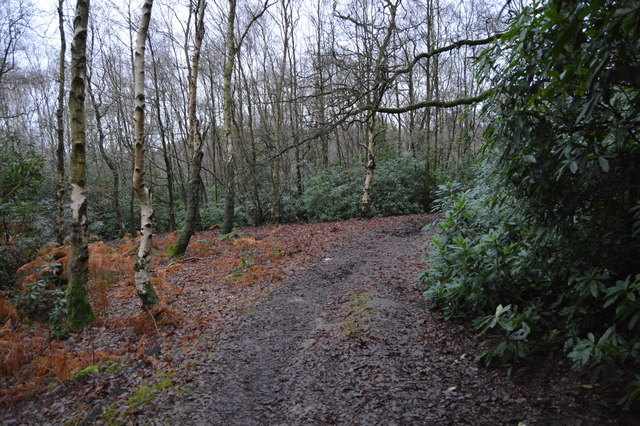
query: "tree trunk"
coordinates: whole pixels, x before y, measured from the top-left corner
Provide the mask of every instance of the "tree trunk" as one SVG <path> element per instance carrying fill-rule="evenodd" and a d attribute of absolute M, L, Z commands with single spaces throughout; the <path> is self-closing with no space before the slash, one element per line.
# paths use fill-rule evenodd
<path fill-rule="evenodd" d="M 192 158 L 189 179 L 189 188 L 186 217 L 185 222 L 181 230 L 177 244 L 172 255 L 175 256 L 181 256 L 185 253 L 191 237 L 195 233 L 198 222 L 199 197 L 202 183 L 201 178 L 201 171 L 203 154 L 202 145 L 202 138 L 199 121 L 196 116 L 196 105 L 197 83 L 200 54 L 201 47 L 204 36 L 204 13 L 206 5 L 206 0 L 198 0 L 198 6 L 195 26 L 196 26 L 194 50 L 189 78 L 189 137 L 192 148 Z"/>
<path fill-rule="evenodd" d="M 232 232 L 234 218 L 235 178 L 233 146 L 231 134 L 232 128 L 231 83 L 236 52 L 234 25 L 235 27 L 236 0 L 229 0 L 229 9 L 227 21 L 227 39 L 226 41 L 227 53 L 224 70 L 223 101 L 223 126 L 225 146 L 225 208 L 222 232 L 226 234 Z"/>
<path fill-rule="evenodd" d="M 221 180 L 218 171 L 218 147 L 220 144 L 220 138 L 218 130 L 217 115 L 217 96 L 218 92 L 216 79 L 218 74 L 209 60 L 209 76 L 208 80 L 209 84 L 208 90 L 211 95 L 209 109 L 211 131 L 210 144 L 207 146 L 209 150 L 208 155 L 209 161 L 211 165 L 211 174 L 213 178 L 212 186 L 213 202 L 216 205 L 219 197 L 219 189 L 218 185 Z"/>
<path fill-rule="evenodd" d="M 431 170 L 430 154 L 431 148 L 431 107 L 427 107 L 425 113 L 425 129 L 424 162 L 423 193 L 424 207 L 426 211 L 430 204 Z M 431 51 L 433 47 L 432 41 L 433 33 L 433 2 L 429 0 L 427 4 L 427 51 Z M 429 56 L 426 60 L 426 66 L 425 70 L 426 76 L 426 96 L 428 100 L 433 100 L 431 80 L 431 59 Z"/>
<path fill-rule="evenodd" d="M 86 287 L 89 277 L 88 264 L 89 258 L 86 189 L 86 145 L 84 101 L 85 96 L 87 27 L 89 12 L 89 0 L 77 0 L 76 15 L 74 19 L 74 36 L 71 48 L 72 55 L 71 66 L 71 83 L 69 101 L 69 110 L 71 126 L 71 171 L 70 175 L 72 220 L 71 225 L 71 243 L 72 249 L 67 297 L 69 324 L 72 329 L 81 328 L 93 322 L 97 319 L 88 300 Z"/>
<path fill-rule="evenodd" d="M 129 198 L 129 233 L 132 238 L 136 236 L 135 235 L 137 231 L 135 221 L 135 216 L 134 201 L 136 197 L 135 191 L 133 189 L 130 191 Z"/>
<path fill-rule="evenodd" d="M 271 221 L 274 223 L 279 223 L 281 220 L 280 188 L 281 156 L 275 156 L 277 157 L 273 160 L 271 182 Z"/>
<path fill-rule="evenodd" d="M 152 10 L 153 0 L 145 0 L 142 10 L 140 24 L 137 36 L 134 69 L 134 86 L 135 106 L 134 115 L 135 136 L 133 188 L 137 196 L 141 213 L 140 242 L 136 260 L 134 265 L 136 290 L 141 300 L 143 309 L 147 309 L 159 303 L 158 296 L 151 282 L 148 269 L 151 258 L 152 242 L 152 222 L 154 212 L 152 202 L 152 195 L 150 189 L 146 187 L 144 182 L 145 116 L 145 75 L 144 66 L 145 46 Z"/>
<path fill-rule="evenodd" d="M 112 173 L 113 177 L 112 195 L 117 224 L 118 223 L 120 238 L 124 232 L 124 221 L 123 223 L 120 203 L 120 195 L 119 191 L 120 183 L 120 174 L 117 166 L 111 159 L 107 153 L 104 144 L 106 137 L 102 123 L 102 118 L 103 114 L 100 113 L 98 101 L 96 99 L 92 87 L 91 79 L 88 76 L 87 81 L 87 91 L 91 100 L 95 113 L 96 119 L 96 129 L 98 133 L 98 142 L 100 154 Z"/>
<path fill-rule="evenodd" d="M 324 77 L 324 61 L 322 57 L 322 36 L 324 16 L 322 14 L 322 5 L 320 0 L 316 4 L 317 21 L 316 26 L 315 65 L 317 76 L 315 82 L 316 112 L 317 116 L 316 121 L 316 125 L 320 128 L 324 127 L 326 123 L 324 90 L 325 92 Z M 320 139 L 321 152 L 320 157 L 320 162 L 322 170 L 328 169 L 329 165 L 329 139 L 326 133 L 322 132 Z"/>
<path fill-rule="evenodd" d="M 409 146 L 409 150 L 415 158 L 417 154 L 416 145 L 414 139 L 414 132 L 416 127 L 415 118 L 415 111 L 410 111 L 409 114 L 408 134 Z M 414 83 L 413 70 L 408 74 L 407 85 L 409 99 L 409 103 L 411 104 L 415 103 L 415 92 Z"/>
<path fill-rule="evenodd" d="M 433 113 L 434 118 L 433 141 L 433 149 L 434 155 L 433 170 L 437 172 L 439 165 L 439 131 L 440 109 L 436 107 Z M 440 70 L 439 63 L 439 57 L 437 54 L 433 59 L 433 99 L 440 99 L 440 89 L 439 74 Z M 435 15 L 433 18 L 432 25 L 435 30 L 434 36 L 436 40 L 440 38 L 440 5 L 439 0 L 436 0 L 435 9 L 434 11 Z"/>
<path fill-rule="evenodd" d="M 427 107 L 425 114 L 426 115 L 425 136 L 425 153 L 424 166 L 425 164 L 423 182 L 424 187 L 423 191 L 424 197 L 424 207 L 426 211 L 429 206 L 431 194 L 430 195 L 431 181 L 431 166 L 430 157 L 431 145 L 430 141 L 431 137 L 430 127 L 431 115 L 431 108 Z M 427 77 L 427 82 L 429 81 L 429 77 Z"/>
<path fill-rule="evenodd" d="M 226 37 L 226 57 L 223 76 L 223 125 L 225 150 L 224 154 L 225 170 L 225 206 L 222 233 L 230 233 L 233 228 L 235 204 L 235 158 L 232 137 L 232 89 L 231 84 L 236 55 L 243 40 L 247 34 L 252 24 L 258 20 L 266 11 L 270 5 L 269 0 L 264 1 L 262 9 L 252 16 L 250 21 L 236 43 L 235 32 L 236 0 L 228 0 L 229 6 L 227 20 Z"/>
<path fill-rule="evenodd" d="M 281 0 L 283 26 L 282 30 L 283 38 L 283 54 L 276 83 L 275 90 L 274 119 L 275 123 L 274 142 L 276 152 L 284 145 L 283 141 L 284 137 L 283 127 L 284 123 L 284 83 L 286 74 L 289 51 L 290 24 L 289 9 L 291 5 L 289 0 Z M 276 154 L 272 167 L 271 215 L 271 220 L 275 223 L 280 223 L 282 214 L 281 201 L 281 183 L 282 161 L 281 155 Z"/>
<path fill-rule="evenodd" d="M 370 103 L 375 108 L 380 106 L 383 97 L 388 87 L 389 81 L 386 76 L 387 69 L 389 44 L 396 29 L 396 14 L 399 1 L 395 3 L 388 2 L 390 13 L 389 24 L 386 30 L 385 37 L 379 49 L 373 70 L 374 75 L 370 98 Z M 361 217 L 370 217 L 372 213 L 371 189 L 373 181 L 375 166 L 375 142 L 378 134 L 376 128 L 376 112 L 371 112 L 368 116 L 366 122 L 367 154 L 366 173 L 363 193 L 360 210 Z"/>
<path fill-rule="evenodd" d="M 170 142 L 167 148 L 173 155 L 177 160 L 175 164 L 175 169 L 173 169 L 177 175 L 177 180 L 181 183 L 185 181 L 184 175 L 181 165 L 180 156 L 177 149 L 178 144 L 176 141 L 176 135 L 174 131 L 172 126 L 168 126 L 169 134 L 169 138 Z M 179 184 L 178 187 L 179 191 L 180 199 L 183 205 L 187 205 L 187 195 L 183 184 Z M 166 118 L 170 117 L 169 110 L 163 100 L 163 107 Z"/>
<path fill-rule="evenodd" d="M 375 126 L 376 119 L 375 118 L 375 114 L 374 114 L 367 120 L 367 157 L 366 172 L 363 195 L 361 205 L 360 215 L 363 217 L 371 217 L 372 213 L 371 190 L 374 174 L 375 167 L 376 167 L 374 154 L 376 133 Z"/>
<path fill-rule="evenodd" d="M 65 74 L 65 62 L 66 42 L 64 29 L 63 8 L 63 0 L 59 0 L 58 8 L 59 26 L 61 45 L 59 57 L 59 73 L 58 102 L 56 114 L 57 122 L 57 147 L 56 151 L 57 163 L 57 184 L 55 210 L 56 210 L 54 234 L 58 245 L 63 245 L 64 237 L 64 212 L 63 205 L 64 201 L 65 185 L 64 181 L 65 177 L 64 160 L 65 151 L 64 146 L 64 124 L 63 120 L 64 98 Z"/>
<path fill-rule="evenodd" d="M 160 91 L 158 81 L 157 65 L 154 54 L 151 42 L 151 40 L 149 45 L 151 53 L 154 77 L 154 88 L 156 95 L 154 104 L 159 128 L 163 157 L 165 165 L 167 179 L 168 201 L 168 206 L 169 222 L 168 227 L 169 232 L 173 232 L 176 230 L 175 209 L 174 203 L 173 180 L 173 176 L 172 165 L 167 146 L 166 137 L 166 130 L 162 118 L 162 113 L 160 99 Z"/>
<path fill-rule="evenodd" d="M 239 72 L 244 88 L 245 94 L 244 98 L 246 103 L 248 136 L 242 140 L 249 139 L 249 152 L 247 152 L 245 147 L 242 143 L 240 146 L 243 150 L 244 156 L 249 168 L 257 170 L 260 166 L 258 163 L 258 155 L 256 143 L 256 135 L 254 129 L 254 108 L 252 99 L 252 95 L 246 74 L 242 66 L 238 66 Z M 253 210 L 254 226 L 261 226 L 264 222 L 264 214 L 260 197 L 260 191 L 261 181 L 260 176 L 256 173 L 250 173 L 250 185 L 249 194 L 251 199 Z"/>

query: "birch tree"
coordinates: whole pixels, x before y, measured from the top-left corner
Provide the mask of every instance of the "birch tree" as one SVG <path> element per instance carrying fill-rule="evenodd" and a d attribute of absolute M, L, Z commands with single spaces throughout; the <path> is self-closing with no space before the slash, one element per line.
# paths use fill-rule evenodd
<path fill-rule="evenodd" d="M 154 212 L 152 202 L 152 195 L 150 189 L 145 186 L 144 178 L 145 118 L 145 75 L 144 66 L 145 46 L 152 10 L 153 0 L 145 0 L 142 10 L 140 25 L 138 30 L 134 60 L 134 72 L 135 108 L 134 112 L 135 132 L 134 166 L 133 179 L 133 188 L 137 196 L 140 207 L 141 218 L 140 237 L 141 237 L 136 260 L 134 265 L 136 290 L 142 302 L 143 308 L 148 309 L 159 302 L 157 294 L 150 280 L 148 269 L 152 247 L 152 222 Z"/>
<path fill-rule="evenodd" d="M 367 103 L 373 107 L 367 115 L 365 123 L 366 129 L 366 171 L 363 194 L 361 202 L 360 215 L 366 217 L 372 215 L 371 206 L 371 189 L 376 166 L 375 157 L 375 148 L 376 140 L 381 132 L 378 129 L 377 114 L 376 109 L 382 102 L 385 93 L 389 86 L 390 81 L 387 75 L 389 57 L 388 56 L 389 45 L 396 30 L 396 17 L 397 9 L 401 1 L 394 2 L 387 0 L 385 5 L 389 10 L 389 22 L 387 27 L 381 44 L 378 49 L 377 55 L 373 64 L 371 86 L 367 94 Z M 369 29 L 365 23 L 353 22 L 357 25 L 362 25 L 364 31 L 373 31 L 373 28 Z M 353 18 L 347 17 L 343 18 L 353 21 Z M 373 50 L 373 44 L 370 49 Z M 371 50 L 370 54 L 374 54 Z"/>
<path fill-rule="evenodd" d="M 87 26 L 90 4 L 89 0 L 77 0 L 76 15 L 73 22 L 74 34 L 73 41 L 71 45 L 71 83 L 69 101 L 69 109 L 71 130 L 70 134 L 72 147 L 71 156 L 71 208 L 72 212 L 71 233 L 71 244 L 72 250 L 67 297 L 69 324 L 71 328 L 82 328 L 97 319 L 88 300 L 86 286 L 89 277 L 88 264 L 89 259 L 86 187 L 86 137 L 84 104 L 86 81 L 86 61 Z"/>

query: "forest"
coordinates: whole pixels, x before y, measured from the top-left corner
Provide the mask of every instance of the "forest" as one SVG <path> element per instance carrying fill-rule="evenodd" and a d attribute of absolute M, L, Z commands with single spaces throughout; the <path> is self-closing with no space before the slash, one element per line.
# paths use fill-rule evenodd
<path fill-rule="evenodd" d="M 80 388 L 88 406 L 101 394 L 99 408 L 74 407 L 77 422 L 136 423 L 168 415 L 160 402 L 182 397 L 199 368 L 190 348 L 205 345 L 203 330 L 215 330 L 207 351 L 224 353 L 225 336 L 244 320 L 281 306 L 278 294 L 290 291 L 289 276 L 303 275 L 302 283 L 362 270 L 367 282 L 377 280 L 363 265 L 383 263 L 421 300 L 402 299 L 406 309 L 451 336 L 464 329 L 467 343 L 446 343 L 461 352 L 454 364 L 502 370 L 505 377 L 536 376 L 524 366 L 557 363 L 562 380 L 552 382 L 564 405 L 556 414 L 588 422 L 623 419 L 640 404 L 640 23 L 640 5 L 632 0 L 354 0 L 180 0 L 47 1 L 5 0 L 0 7 L 0 358 L 0 405 L 13 407 L 12 415 L 27 421 L 35 395 L 48 385 L 50 397 L 63 401 Z M 338 342 L 376 341 L 376 316 L 397 304 L 378 301 L 401 296 L 371 287 L 344 287 Z M 218 423 L 341 422 L 343 417 L 321 417 L 315 402 L 293 417 L 220 418 Z M 309 278 L 314 266 L 337 262 L 342 249 L 361 261 Z M 382 235 L 387 228 L 393 237 L 417 235 L 421 259 Z M 465 408 L 430 420 L 456 422 L 476 414 Z M 531 406 L 522 424 L 548 421 Z M 395 325 L 394 333 L 410 335 L 418 324 Z M 597 400 L 600 412 L 561 411 L 591 405 Z M 319 289 L 312 305 L 332 305 Z M 465 386 L 445 384 L 449 400 Z M 74 422 L 61 407 L 56 422 Z M 578 392 L 560 390 L 566 381 L 577 384 Z M 387 258 L 376 257 L 386 243 Z"/>

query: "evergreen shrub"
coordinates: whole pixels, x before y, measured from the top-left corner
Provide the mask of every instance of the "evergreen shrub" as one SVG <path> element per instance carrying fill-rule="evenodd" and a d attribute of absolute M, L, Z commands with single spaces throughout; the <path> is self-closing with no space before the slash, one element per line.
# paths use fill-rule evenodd
<path fill-rule="evenodd" d="M 632 0 L 563 1 L 533 2 L 514 21 L 496 45 L 484 52 L 479 62 L 480 73 L 493 82 L 485 113 L 492 123 L 488 131 L 487 159 L 474 186 L 442 188 L 439 204 L 445 214 L 428 263 L 433 267 L 423 275 L 427 297 L 449 317 L 470 317 L 480 331 L 494 336 L 479 359 L 486 363 L 519 361 L 533 353 L 564 348 L 574 367 L 589 372 L 591 383 L 613 383 L 625 385 L 618 402 L 628 408 L 640 402 L 640 189 L 640 84 L 629 67 L 640 59 L 640 7 Z"/>

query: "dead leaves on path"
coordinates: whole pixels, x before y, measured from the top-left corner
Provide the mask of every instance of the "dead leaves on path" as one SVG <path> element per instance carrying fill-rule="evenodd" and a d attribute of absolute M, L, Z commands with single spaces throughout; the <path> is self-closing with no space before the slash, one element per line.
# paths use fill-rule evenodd
<path fill-rule="evenodd" d="M 152 268 L 152 281 L 163 303 L 157 312 L 141 312 L 140 303 L 134 288 L 133 267 L 138 240 L 129 238 L 112 242 L 95 242 L 90 245 L 90 268 L 89 297 L 100 322 L 76 333 L 65 342 L 50 342 L 48 325 L 25 322 L 5 297 L 0 299 L 0 353 L 0 404 L 6 404 L 34 395 L 52 381 L 67 382 L 79 371 L 111 357 L 124 356 L 132 360 L 144 358 L 149 350 L 161 342 L 163 347 L 172 351 L 172 356 L 166 351 L 153 357 L 152 368 L 169 368 L 173 362 L 184 362 L 194 356 L 193 343 L 206 333 L 214 331 L 233 318 L 243 314 L 268 297 L 269 293 L 289 274 L 309 262 L 321 259 L 325 249 L 364 229 L 374 229 L 393 224 L 398 218 L 373 219 L 375 220 L 304 225 L 296 224 L 240 229 L 237 238 L 221 239 L 219 230 L 204 231 L 194 236 L 184 259 L 176 260 L 168 257 L 169 248 L 176 243 L 176 234 L 160 235 L 155 238 Z M 19 285 L 25 291 L 30 283 L 41 278 L 43 269 L 54 262 L 62 265 L 61 283 L 65 283 L 70 253 L 69 248 L 44 247 L 37 259 L 21 268 Z"/>

